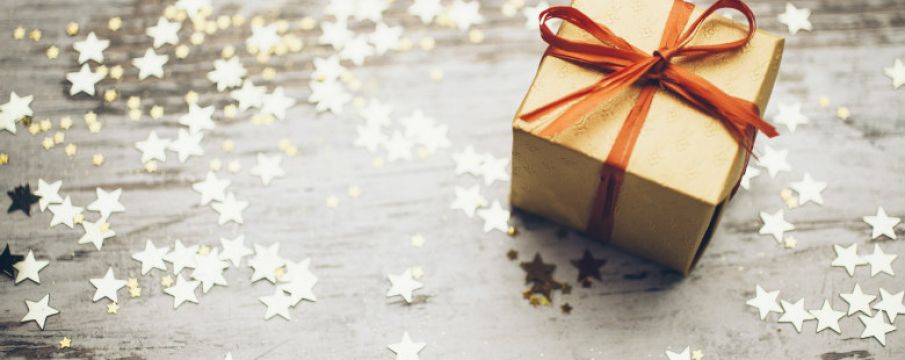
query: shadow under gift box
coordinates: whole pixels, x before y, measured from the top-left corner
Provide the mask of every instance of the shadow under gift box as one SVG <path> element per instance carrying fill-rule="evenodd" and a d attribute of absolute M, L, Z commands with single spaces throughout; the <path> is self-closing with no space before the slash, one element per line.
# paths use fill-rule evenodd
<path fill-rule="evenodd" d="M 660 89 L 655 96 L 633 151 L 617 200 L 610 244 L 686 274 L 691 271 L 715 231 L 721 211 L 745 167 L 745 152 L 716 119 L 694 108 L 676 96 Z M 511 205 L 582 231 L 587 229 L 593 201 L 598 190 L 600 169 L 640 91 L 640 85 L 635 85 L 603 102 L 572 126 L 551 138 L 542 138 L 535 134 L 564 111 L 567 105 L 531 123 L 520 120 L 519 116 L 599 80 L 606 75 L 551 56 L 543 56 L 532 84 L 513 121 L 513 140 Z M 773 88 L 782 55 L 784 38 L 758 30 L 749 43 L 742 49 L 705 58 L 686 61 L 675 59 L 673 63 L 694 72 L 729 94 L 755 103 L 763 112 Z M 657 48 L 673 0 L 575 0 L 572 5 L 640 49 L 650 53 Z M 723 43 L 744 37 L 746 26 L 723 16 L 713 15 L 700 27 L 691 44 Z M 563 37 L 592 43 L 597 40 L 571 24 L 563 23 L 558 33 Z M 688 25 L 703 12 L 695 9 Z"/>

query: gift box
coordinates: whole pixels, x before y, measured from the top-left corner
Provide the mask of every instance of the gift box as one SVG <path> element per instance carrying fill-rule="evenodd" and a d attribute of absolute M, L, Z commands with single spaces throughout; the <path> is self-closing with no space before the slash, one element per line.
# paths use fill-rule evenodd
<path fill-rule="evenodd" d="M 636 82 L 588 108 L 572 123 L 551 135 L 544 131 L 568 110 L 571 103 L 556 108 L 527 121 L 524 115 L 615 74 L 555 55 L 548 49 L 541 61 L 534 79 L 513 121 L 513 139 L 511 205 L 531 213 L 538 214 L 575 229 L 590 232 L 592 236 L 634 254 L 687 274 L 691 271 L 717 227 L 721 212 L 737 185 L 749 158 L 750 144 L 741 144 L 724 119 L 680 97 L 667 86 L 652 84 L 649 77 Z M 672 67 L 681 67 L 731 96 L 765 108 L 777 75 L 783 48 L 783 38 L 756 29 L 743 47 L 706 56 L 675 57 L 669 60 Z M 571 6 L 647 54 L 663 50 L 664 28 L 678 7 L 689 6 L 689 20 L 678 27 L 687 31 L 705 10 L 667 0 L 575 0 Z M 726 43 L 746 36 L 748 25 L 720 14 L 713 14 L 700 23 L 687 45 Z M 640 129 L 633 135 L 624 133 L 627 119 L 646 87 L 653 94 Z M 630 156 L 621 172 L 616 170 L 618 181 L 615 187 L 602 176 L 616 144 L 625 153 L 625 142 L 629 142 Z M 555 34 L 559 37 L 583 43 L 602 43 L 577 26 L 565 20 Z M 614 205 L 601 210 L 600 202 L 614 199 Z M 601 201 L 602 191 L 616 196 Z M 602 226 L 605 232 L 587 230 Z M 734 5 L 741 1 L 717 1 Z M 746 127 L 745 136 L 754 136 Z"/>

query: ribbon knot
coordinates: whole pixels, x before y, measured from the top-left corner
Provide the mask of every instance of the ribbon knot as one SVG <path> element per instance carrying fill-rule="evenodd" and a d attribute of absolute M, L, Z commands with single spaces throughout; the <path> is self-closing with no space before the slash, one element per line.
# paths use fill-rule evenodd
<path fill-rule="evenodd" d="M 588 223 L 588 232 L 594 237 L 608 239 L 613 227 L 616 200 L 634 146 L 658 88 L 677 96 L 690 105 L 715 118 L 746 152 L 746 161 L 752 150 L 757 129 L 771 138 L 778 134 L 775 128 L 761 118 L 759 108 L 752 102 L 729 95 L 705 79 L 673 63 L 673 59 L 680 57 L 691 60 L 710 56 L 739 49 L 749 43 L 756 30 L 756 23 L 752 10 L 741 0 L 718 0 L 708 8 L 684 31 L 693 10 L 694 6 L 681 0 L 673 0 L 673 5 L 666 23 L 658 50 L 648 54 L 634 46 L 605 26 L 596 22 L 577 9 L 565 6 L 552 7 L 543 11 L 539 16 L 541 38 L 549 44 L 546 54 L 585 67 L 607 73 L 602 79 L 531 111 L 522 114 L 518 117 L 527 122 L 535 121 L 558 108 L 569 105 L 564 112 L 539 129 L 538 136 L 551 138 L 590 113 L 608 98 L 643 79 L 658 83 L 659 87 L 641 83 L 641 92 L 619 131 L 600 172 L 601 179 Z M 735 9 L 743 14 L 748 26 L 745 36 L 737 40 L 721 44 L 689 45 L 701 24 L 719 9 Z M 547 24 L 551 19 L 560 19 L 577 27 L 595 38 L 597 42 L 584 42 L 567 39 L 553 32 Z"/>

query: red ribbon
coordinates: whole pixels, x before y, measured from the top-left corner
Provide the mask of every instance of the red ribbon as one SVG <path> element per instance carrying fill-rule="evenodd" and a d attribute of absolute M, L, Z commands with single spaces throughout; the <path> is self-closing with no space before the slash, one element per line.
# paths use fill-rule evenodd
<path fill-rule="evenodd" d="M 571 106 L 538 133 L 543 137 L 552 137 L 572 125 L 606 99 L 643 79 L 641 92 L 621 128 L 600 173 L 601 180 L 588 224 L 588 232 L 593 237 L 608 240 L 612 232 L 616 201 L 633 149 L 658 88 L 662 88 L 684 100 L 692 106 L 716 118 L 745 151 L 750 156 L 757 129 L 769 137 L 778 136 L 776 129 L 761 118 L 757 105 L 749 101 L 729 95 L 703 78 L 671 62 L 675 58 L 696 59 L 739 49 L 747 44 L 756 31 L 756 21 L 750 8 L 742 0 L 717 0 L 683 32 L 694 6 L 681 0 L 674 0 L 658 49 L 651 54 L 645 53 L 575 8 L 562 6 L 548 8 L 539 15 L 541 36 L 549 45 L 546 54 L 586 67 L 610 73 L 599 81 L 519 116 L 526 122 L 538 120 L 553 110 L 574 102 Z M 725 8 L 737 10 L 744 15 L 748 26 L 746 35 L 738 40 L 721 44 L 688 45 L 703 22 L 718 10 Z M 597 39 L 600 43 L 577 42 L 560 37 L 548 27 L 547 22 L 554 17 L 573 24 Z"/>

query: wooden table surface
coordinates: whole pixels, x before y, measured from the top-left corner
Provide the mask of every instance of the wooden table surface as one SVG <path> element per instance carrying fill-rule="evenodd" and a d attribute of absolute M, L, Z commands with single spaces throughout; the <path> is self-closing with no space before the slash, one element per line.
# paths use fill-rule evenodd
<path fill-rule="evenodd" d="M 872 250 L 869 226 L 860 219 L 883 206 L 891 216 L 905 216 L 905 89 L 893 90 L 882 69 L 905 55 L 905 2 L 898 0 L 796 0 L 795 5 L 812 9 L 813 31 L 788 36 L 784 59 L 767 118 L 776 113 L 776 104 L 800 102 L 812 122 L 765 144 L 788 151 L 792 170 L 772 179 L 762 174 L 729 205 L 713 241 L 694 272 L 685 279 L 648 262 L 599 245 L 547 221 L 516 213 L 511 222 L 521 230 L 516 237 L 482 231 L 482 221 L 449 209 L 454 187 L 481 184 L 478 178 L 454 175 L 451 155 L 469 145 L 498 157 L 509 157 L 511 142 L 510 118 L 528 87 L 544 45 L 522 16 L 503 17 L 500 0 L 482 1 L 484 41 L 474 45 L 463 31 L 422 24 L 406 12 L 409 0 L 397 0 L 384 15 L 386 23 L 403 25 L 416 49 L 369 60 L 353 70 L 363 87 L 356 94 L 394 105 L 396 117 L 418 109 L 448 125 L 452 146 L 426 158 L 372 166 L 374 155 L 352 144 L 356 125 L 363 121 L 349 107 L 344 115 L 318 114 L 307 101 L 313 58 L 330 55 L 328 48 L 316 44 L 319 31 L 296 31 L 308 45 L 303 51 L 272 59 L 267 65 L 278 71 L 274 81 L 261 78 L 263 66 L 242 50 L 242 59 L 256 83 L 282 87 L 298 101 L 285 120 L 264 126 L 253 125 L 246 116 L 225 120 L 221 109 L 232 100 L 203 77 L 225 44 L 243 44 L 249 26 L 212 35 L 186 59 L 170 60 L 163 80 L 138 81 L 130 61 L 151 45 L 143 29 L 154 24 L 169 1 L 110 0 L 6 0 L 0 6 L 0 96 L 34 94 L 35 119 L 71 116 L 77 121 L 64 140 L 79 147 L 71 160 L 60 146 L 48 151 L 20 126 L 18 136 L 0 132 L 0 151 L 10 154 L 10 163 L 0 167 L 0 185 L 5 191 L 20 184 L 63 179 L 62 194 L 81 207 L 94 200 L 95 187 L 122 188 L 126 212 L 112 215 L 111 224 L 117 234 L 99 251 L 76 242 L 82 230 L 49 226 L 50 212 L 0 214 L 0 246 L 8 241 L 17 254 L 31 250 L 51 264 L 40 273 L 41 284 L 0 279 L 0 358 L 85 358 L 220 359 L 229 351 L 237 359 L 392 359 L 386 345 L 398 342 L 405 330 L 428 346 L 420 353 L 422 359 L 665 359 L 664 350 L 701 349 L 707 359 L 905 359 L 905 330 L 889 333 L 885 348 L 873 339 L 859 339 L 863 327 L 855 316 L 842 319 L 842 335 L 826 331 L 816 334 L 814 322 L 807 322 L 801 334 L 772 314 L 765 322 L 746 304 L 757 283 L 791 301 L 804 297 L 807 308 L 817 308 L 828 298 L 838 310 L 847 306 L 838 295 L 858 283 L 868 292 L 905 290 L 900 277 L 870 276 L 864 266 L 852 277 L 831 265 L 834 244 L 861 243 L 862 253 Z M 292 308 L 292 320 L 263 320 L 264 306 L 257 297 L 273 293 L 270 283 L 249 281 L 251 270 L 245 267 L 226 270 L 227 287 L 218 287 L 175 310 L 160 285 L 161 271 L 140 277 L 140 264 L 130 258 L 150 239 L 160 246 L 174 243 L 217 245 L 220 238 L 241 234 L 251 243 L 281 243 L 281 256 L 297 261 L 310 256 L 318 300 Z M 180 163 L 171 158 L 154 174 L 144 172 L 134 145 L 153 129 L 163 136 L 174 137 L 189 89 L 200 93 L 200 103 L 217 105 L 217 127 L 204 138 L 205 156 Z M 569 264 L 587 248 L 606 260 L 602 282 L 554 296 L 554 306 L 531 307 L 522 297 L 524 272 L 504 255 L 513 248 L 524 262 L 537 252 L 556 266 L 555 278 L 575 284 L 576 269 Z M 118 90 L 121 99 L 108 105 L 99 97 L 69 96 L 64 74 L 79 69 L 70 44 L 91 30 L 112 41 L 104 63 L 125 65 L 123 81 L 105 80 L 97 87 Z M 828 184 L 824 205 L 786 209 L 786 219 L 796 225 L 797 248 L 788 249 L 759 234 L 759 211 L 772 212 L 785 206 L 779 192 L 807 172 Z M 240 198 L 250 201 L 243 225 L 216 225 L 216 212 L 200 204 L 190 184 L 202 180 L 213 158 L 241 163 L 239 173 L 220 171 Z M 261 1 L 254 5 L 216 2 L 216 13 L 296 20 L 308 14 L 320 18 L 324 1 Z M 144 291 L 138 299 L 121 290 L 119 314 L 106 314 L 106 301 L 93 303 L 90 278 L 99 278 L 111 266 L 119 278 L 137 277 Z M 284 137 L 300 147 L 298 156 L 283 158 L 287 175 L 264 187 L 249 171 L 258 152 L 275 153 Z M 387 296 L 387 273 L 398 274 L 410 266 L 422 266 L 424 287 L 411 305 Z M 48 293 L 61 314 L 49 318 L 43 332 L 33 322 L 21 323 L 27 300 L 36 300 Z M 751 0 L 762 28 L 788 35 L 776 15 L 784 11 L 785 0 Z M 125 99 L 140 95 L 143 110 L 159 104 L 167 111 L 162 120 L 129 121 Z M 43 29 L 41 42 L 13 41 L 11 32 L 17 26 Z M 480 186 L 486 199 L 507 202 L 508 183 Z M 90 109 L 98 113 L 104 130 L 92 135 L 80 120 Z M 905 255 L 903 242 L 877 239 L 885 251 Z M 70 39 L 62 30 L 69 20 L 81 23 L 82 35 Z M 105 25 L 113 15 L 124 19 L 123 28 L 113 34 Z M 418 41 L 427 35 L 437 40 L 434 50 L 420 50 Z M 43 54 L 50 44 L 62 49 L 60 59 L 48 60 Z M 852 117 L 844 121 L 834 116 L 837 105 L 849 107 Z M 107 162 L 98 168 L 90 164 L 93 153 L 103 153 Z M 427 240 L 422 248 L 412 246 L 409 239 L 419 233 Z M 232 138 L 237 150 L 225 154 L 219 145 Z M 56 343 L 65 336 L 72 339 L 72 348 L 60 350 Z M 345 194 L 349 186 L 361 187 L 357 200 Z M 339 207 L 326 208 L 325 197 L 337 196 Z M 905 275 L 905 260 L 894 262 L 895 272 Z M 428 74 L 441 68 L 444 79 L 434 82 Z M 558 307 L 565 302 L 575 307 L 567 316 Z M 829 108 L 818 105 L 821 95 L 831 100 Z"/>

